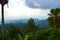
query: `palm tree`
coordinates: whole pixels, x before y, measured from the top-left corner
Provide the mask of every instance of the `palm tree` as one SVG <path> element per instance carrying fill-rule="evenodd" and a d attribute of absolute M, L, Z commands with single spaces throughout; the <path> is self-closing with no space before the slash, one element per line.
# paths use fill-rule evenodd
<path fill-rule="evenodd" d="M 4 32 L 4 5 L 8 3 L 8 0 L 0 0 L 0 3 L 2 7 L 2 40 L 4 40 L 4 35 L 5 37 Z"/>
<path fill-rule="evenodd" d="M 53 22 L 52 21 L 53 25 L 55 23 L 59 28 L 59 22 L 58 24 L 59 20 L 58 22 L 59 19 L 60 9 L 58 8 L 54 9 L 51 9 L 50 14 L 47 14 L 51 17 L 50 18 Z M 51 19 L 52 18 L 54 19 Z"/>

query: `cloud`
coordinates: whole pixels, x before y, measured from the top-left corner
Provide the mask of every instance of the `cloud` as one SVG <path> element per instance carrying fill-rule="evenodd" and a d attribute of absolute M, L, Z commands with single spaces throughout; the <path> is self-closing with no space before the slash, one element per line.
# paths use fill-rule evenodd
<path fill-rule="evenodd" d="M 40 8 L 47 9 L 56 8 L 60 8 L 60 0 L 26 0 L 26 5 L 31 8 Z"/>
<path fill-rule="evenodd" d="M 27 0 L 9 0 L 9 7 L 8 9 L 6 4 L 5 6 L 5 10 L 4 17 L 5 15 L 5 20 L 9 20 L 18 19 L 31 18 L 46 19 L 48 17 L 47 12 L 48 14 L 49 10 L 37 9 L 30 8 L 26 6 L 25 1 Z M 36 7 L 38 4 L 35 4 Z M 1 13 L 0 15 L 1 17 Z M 33 2 L 33 1 L 32 0 L 32 2 Z M 33 6 L 33 5 L 32 4 L 32 6 Z"/>
<path fill-rule="evenodd" d="M 8 9 L 6 4 L 4 7 L 6 8 L 4 8 L 4 12 L 5 20 L 10 20 L 19 19 L 32 18 L 42 19 L 46 19 L 48 16 L 48 14 L 50 10 L 48 9 L 49 10 L 39 9 L 32 9 L 35 7 L 31 8 L 27 7 L 25 3 L 26 2 L 26 0 L 9 0 L 9 6 L 8 4 L 9 8 Z M 34 1 L 34 5 L 38 7 L 39 6 L 40 6 L 38 2 L 36 4 Z M 0 14 L 0 20 L 1 18 L 1 13 Z M 29 1 L 27 0 L 27 2 L 29 3 L 30 1 L 28 2 Z M 0 8 L 0 12 L 1 12 L 1 8 Z M 33 0 L 32 1 L 33 3 Z M 0 6 L 1 7 L 1 4 Z M 30 4 L 30 6 L 31 6 L 31 5 Z M 32 6 L 33 6 L 33 5 L 32 4 Z"/>

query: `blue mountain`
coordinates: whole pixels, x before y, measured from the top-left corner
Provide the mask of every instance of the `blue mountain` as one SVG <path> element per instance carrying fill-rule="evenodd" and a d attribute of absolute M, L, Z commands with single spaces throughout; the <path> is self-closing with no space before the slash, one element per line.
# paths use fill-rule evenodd
<path fill-rule="evenodd" d="M 10 25 L 21 27 L 23 27 L 28 21 L 28 19 L 22 19 L 20 20 L 7 20 L 5 23 L 5 27 L 8 28 L 10 27 Z M 36 25 L 37 25 L 42 28 L 48 28 L 49 26 L 47 20 L 44 20 L 34 19 Z M 0 24 L 0 26 L 1 26 L 1 25 Z"/>

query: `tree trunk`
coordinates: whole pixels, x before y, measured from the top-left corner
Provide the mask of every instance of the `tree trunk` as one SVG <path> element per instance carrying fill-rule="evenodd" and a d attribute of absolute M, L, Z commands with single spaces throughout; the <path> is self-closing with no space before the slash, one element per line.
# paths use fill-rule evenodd
<path fill-rule="evenodd" d="M 4 5 L 2 5 L 2 40 L 4 40 Z"/>

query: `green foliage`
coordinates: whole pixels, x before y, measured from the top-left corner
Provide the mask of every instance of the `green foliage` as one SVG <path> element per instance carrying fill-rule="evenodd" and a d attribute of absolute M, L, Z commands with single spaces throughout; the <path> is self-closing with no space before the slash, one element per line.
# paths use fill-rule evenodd
<path fill-rule="evenodd" d="M 60 30 L 54 29 L 55 28 L 51 28 L 49 29 L 43 30 L 39 30 L 37 31 L 35 37 L 36 35 L 36 40 L 60 40 Z"/>
<path fill-rule="evenodd" d="M 24 33 L 24 34 L 36 31 L 38 28 L 35 24 L 34 19 L 30 18 L 24 27 L 24 31 L 23 29 Z"/>
<path fill-rule="evenodd" d="M 56 28 L 47 28 L 47 29 L 40 29 L 34 32 L 29 32 L 29 33 L 27 33 L 24 35 L 22 36 L 18 31 L 19 31 L 19 28 L 17 30 L 16 27 L 15 28 L 10 28 L 9 30 L 6 30 L 6 33 L 5 34 L 7 34 L 5 38 L 6 38 L 6 40 L 60 40 L 60 29 L 56 29 Z M 24 37 L 23 36 L 24 36 Z M 1 37 L 0 38 L 1 38 Z M 1 39 L 0 39 L 1 40 Z"/>
<path fill-rule="evenodd" d="M 16 38 L 16 40 L 23 40 L 22 36 L 19 34 L 18 34 Z"/>
<path fill-rule="evenodd" d="M 24 39 L 24 40 L 28 40 L 29 35 L 27 34 Z"/>
<path fill-rule="evenodd" d="M 50 16 L 48 19 L 48 24 L 49 22 L 50 26 L 58 28 L 60 27 L 59 23 L 60 25 L 60 9 L 58 8 L 55 9 L 51 9 L 49 16 Z"/>
<path fill-rule="evenodd" d="M 56 28 L 47 28 L 47 29 L 40 29 L 39 27 L 35 25 L 35 23 L 33 19 L 30 19 L 24 28 L 24 29 L 20 27 L 13 26 L 11 25 L 11 27 L 8 30 L 5 30 L 5 38 L 6 40 L 60 40 L 60 28 L 59 29 L 56 29 Z M 0 30 L 0 40 L 1 40 L 2 36 L 1 36 L 1 30 Z M 50 24 L 54 24 L 51 22 Z M 51 21 L 51 19 L 48 20 Z M 25 34 L 24 34 L 25 31 Z M 38 28 L 39 28 L 39 29 Z M 38 30 L 37 30 L 38 29 Z"/>
<path fill-rule="evenodd" d="M 52 10 L 50 12 L 54 15 L 56 15 L 60 13 L 60 9 L 58 8 L 54 9 L 50 9 Z"/>
<path fill-rule="evenodd" d="M 14 26 L 10 25 L 12 26 L 7 30 L 7 34 L 8 40 L 22 40 L 22 36 L 21 31 L 19 27 Z"/>

